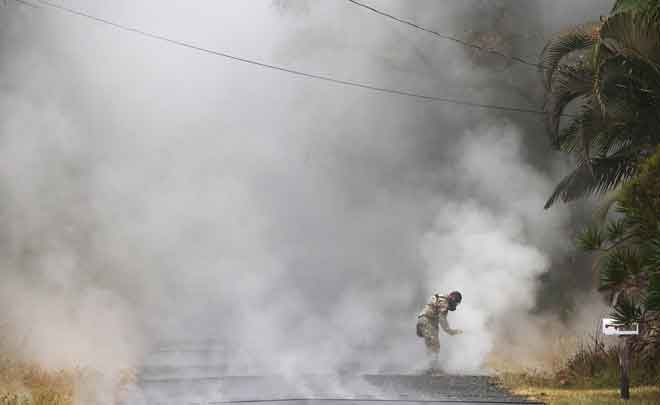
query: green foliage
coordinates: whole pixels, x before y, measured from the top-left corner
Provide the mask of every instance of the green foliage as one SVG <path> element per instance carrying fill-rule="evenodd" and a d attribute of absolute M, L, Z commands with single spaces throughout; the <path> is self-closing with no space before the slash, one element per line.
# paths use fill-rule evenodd
<path fill-rule="evenodd" d="M 647 247 L 647 265 L 650 267 L 649 272 L 657 272 L 660 267 L 660 239 L 655 239 L 648 242 Z"/>
<path fill-rule="evenodd" d="M 572 65 L 560 66 L 562 59 L 568 55 L 577 51 L 592 48 L 597 40 L 600 23 L 592 22 L 567 29 L 560 33 L 549 41 L 544 48 L 542 52 L 542 64 L 546 88 L 549 90 L 553 84 L 553 75 L 563 69 L 571 69 Z M 570 78 L 570 74 L 561 78 Z"/>
<path fill-rule="evenodd" d="M 578 247 L 584 250 L 589 251 L 595 251 L 601 249 L 603 242 L 603 236 L 601 230 L 597 227 L 592 226 L 588 227 L 584 230 L 578 235 L 577 240 Z"/>
<path fill-rule="evenodd" d="M 573 354 L 558 366 L 554 380 L 554 385 L 566 388 L 570 387 L 577 388 L 582 387 L 595 388 L 618 387 L 620 380 L 618 355 L 620 349 L 615 345 L 606 345 L 601 334 L 594 335 L 582 338 Z M 656 384 L 660 375 L 660 369 L 655 364 L 644 359 L 639 352 L 633 351 L 631 358 L 632 365 L 630 377 L 633 385 Z M 546 385 L 553 385 L 553 381 L 540 381 Z"/>
<path fill-rule="evenodd" d="M 638 321 L 642 327 L 637 343 L 640 356 L 655 362 L 660 358 L 660 272 L 660 146 L 638 166 L 637 174 L 621 188 L 615 203 L 616 218 L 598 226 L 593 225 L 584 230 L 578 239 L 578 244 L 583 250 L 599 252 L 600 256 L 596 266 L 599 273 L 600 289 L 609 293 L 613 299 L 614 308 L 610 316 L 619 323 L 627 325 Z"/>
<path fill-rule="evenodd" d="M 628 222 L 628 226 L 635 229 L 640 238 L 650 242 L 660 234 L 660 147 L 657 147 L 655 153 L 646 160 L 640 167 L 639 175 L 622 189 L 621 200 L 619 211 L 624 215 Z"/>
<path fill-rule="evenodd" d="M 649 285 L 648 294 L 646 298 L 646 308 L 650 311 L 660 311 L 660 274 L 655 273 L 651 276 Z"/>
<path fill-rule="evenodd" d="M 629 247 L 622 247 L 609 252 L 605 257 L 600 270 L 600 289 L 608 291 L 617 290 L 625 287 L 628 282 L 629 284 L 639 271 L 641 258 L 638 256 L 637 252 Z"/>
<path fill-rule="evenodd" d="M 614 241 L 620 240 L 625 237 L 626 229 L 626 219 L 619 219 L 621 220 L 610 221 L 606 226 L 606 231 L 607 239 Z"/>
<path fill-rule="evenodd" d="M 611 12 L 612 15 L 620 13 L 633 12 L 639 12 L 654 13 L 658 14 L 660 9 L 659 0 L 617 0 L 615 3 Z"/>
<path fill-rule="evenodd" d="M 646 308 L 650 311 L 660 312 L 660 237 L 650 240 L 646 245 L 646 266 L 645 270 L 649 276 L 649 283 L 648 290 L 645 302 Z M 658 232 L 660 235 L 660 230 Z"/>
<path fill-rule="evenodd" d="M 577 244 L 582 250 L 599 253 L 595 268 L 599 274 L 599 288 L 611 296 L 613 303 L 612 317 L 620 324 L 641 323 L 641 335 L 635 340 L 636 352 L 649 364 L 657 364 L 660 357 L 660 61 L 660 0 L 617 0 L 609 16 L 597 22 L 566 29 L 548 42 L 542 53 L 541 62 L 546 95 L 545 102 L 546 124 L 554 148 L 574 156 L 575 168 L 560 181 L 546 203 L 546 209 L 558 200 L 571 201 L 586 195 L 608 193 L 616 196 L 615 203 L 606 205 L 615 209 L 614 218 L 587 228 L 577 237 Z M 576 369 L 580 364 L 594 365 L 576 357 L 570 369 Z"/>
<path fill-rule="evenodd" d="M 660 141 L 660 18 L 649 9 L 660 9 L 659 0 L 618 1 L 611 16 L 602 22 L 583 25 L 564 31 L 548 42 L 542 53 L 542 62 L 546 95 L 545 105 L 546 123 L 553 145 L 558 149 L 574 155 L 577 163 L 575 169 L 560 182 L 546 203 L 546 209 L 558 200 L 570 201 L 589 194 L 606 192 L 631 179 L 638 173 L 641 161 L 650 156 Z"/>
<path fill-rule="evenodd" d="M 625 297 L 623 299 L 619 299 L 613 310 L 610 314 L 610 316 L 615 322 L 615 324 L 622 325 L 629 325 L 633 323 L 642 321 L 643 313 L 642 307 L 636 303 L 634 299 Z"/>

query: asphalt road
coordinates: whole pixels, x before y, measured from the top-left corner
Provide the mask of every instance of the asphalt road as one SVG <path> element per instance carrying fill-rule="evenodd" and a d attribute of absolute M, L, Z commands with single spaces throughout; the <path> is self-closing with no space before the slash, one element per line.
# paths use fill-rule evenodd
<path fill-rule="evenodd" d="M 421 404 L 430 402 L 443 403 L 463 403 L 467 404 L 526 403 L 523 399 L 514 397 L 498 388 L 486 376 L 461 376 L 389 375 L 312 375 L 294 377 L 270 376 L 227 376 L 221 377 L 144 379 L 140 379 L 140 400 L 128 402 L 153 405 L 198 404 L 202 405 L 256 402 L 289 405 L 317 404 L 322 405 L 375 405 L 374 402 L 383 403 Z"/>
<path fill-rule="evenodd" d="M 124 405 L 204 405 L 242 403 L 270 403 L 278 405 L 353 405 L 400 404 L 404 405 L 438 403 L 487 404 L 513 404 L 532 403 L 513 396 L 497 387 L 488 376 L 452 375 L 394 374 L 383 375 L 346 373 L 331 375 L 275 376 L 226 376 L 222 365 L 199 365 L 199 359 L 211 359 L 219 353 L 211 351 L 200 352 L 196 350 L 173 349 L 158 353 L 150 364 L 145 365 L 139 376 L 139 381 L 133 392 L 124 400 Z"/>

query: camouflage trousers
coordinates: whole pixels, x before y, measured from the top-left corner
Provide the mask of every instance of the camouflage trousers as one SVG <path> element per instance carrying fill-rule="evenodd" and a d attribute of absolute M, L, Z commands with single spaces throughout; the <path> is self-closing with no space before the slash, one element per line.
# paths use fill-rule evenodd
<path fill-rule="evenodd" d="M 424 339 L 427 350 L 430 354 L 436 355 L 439 351 L 440 347 L 439 338 L 439 328 L 438 323 L 431 320 L 425 317 L 419 317 L 417 325 L 418 332 L 421 332 L 422 336 Z"/>

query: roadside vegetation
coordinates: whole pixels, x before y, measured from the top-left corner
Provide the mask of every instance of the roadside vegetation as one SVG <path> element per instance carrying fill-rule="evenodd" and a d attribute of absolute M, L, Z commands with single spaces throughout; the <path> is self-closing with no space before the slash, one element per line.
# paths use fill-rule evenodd
<path fill-rule="evenodd" d="M 45 368 L 42 364 L 21 360 L 21 343 L 8 338 L 0 333 L 0 405 L 70 405 L 82 403 L 96 403 L 103 399 L 102 403 L 112 403 L 117 404 L 130 393 L 130 389 L 135 383 L 137 377 L 134 369 L 127 368 L 108 374 L 104 374 L 90 367 L 72 367 L 64 369 Z"/>
<path fill-rule="evenodd" d="M 614 3 L 611 14 L 595 22 L 568 29 L 548 42 L 542 53 L 546 98 L 547 125 L 554 147 L 572 155 L 576 163 L 574 170 L 559 183 L 547 203 L 547 208 L 558 200 L 569 201 L 587 195 L 594 194 L 601 197 L 602 207 L 594 214 L 594 223 L 582 232 L 576 241 L 579 248 L 595 254 L 595 270 L 599 276 L 599 288 L 610 300 L 613 310 L 611 315 L 620 325 L 640 324 L 640 335 L 632 339 L 633 351 L 643 360 L 656 364 L 660 361 L 660 146 L 660 0 L 619 0 Z"/>
<path fill-rule="evenodd" d="M 587 196 L 595 197 L 601 205 L 594 212 L 592 224 L 581 232 L 576 241 L 576 247 L 593 256 L 593 271 L 598 275 L 599 289 L 612 306 L 611 316 L 620 325 L 640 324 L 640 335 L 629 339 L 631 347 L 631 404 L 660 404 L 660 0 L 617 0 L 609 15 L 563 31 L 548 42 L 542 53 L 541 64 L 546 93 L 545 107 L 548 132 L 556 149 L 572 156 L 576 166 L 556 187 L 546 203 L 546 209 L 559 201 L 568 202 Z M 553 372 L 532 372 L 501 375 L 499 382 L 513 392 L 551 404 L 598 404 L 619 403 L 619 346 L 606 346 L 596 335 Z"/>
<path fill-rule="evenodd" d="M 577 237 L 577 247 L 594 254 L 594 270 L 599 274 L 599 288 L 609 299 L 613 309 L 611 315 L 620 325 L 640 324 L 640 335 L 632 339 L 633 352 L 652 364 L 660 360 L 660 131 L 660 0 L 617 0 L 610 15 L 594 22 L 567 29 L 548 42 L 542 53 L 548 131 L 555 148 L 574 156 L 575 169 L 559 183 L 547 202 L 547 208 L 558 200 L 569 201 L 587 195 L 601 196 L 602 206 L 594 215 L 594 222 Z"/>
<path fill-rule="evenodd" d="M 526 397 L 532 400 L 542 402 L 548 405 L 598 405 L 621 404 L 622 400 L 620 399 L 618 390 L 613 388 L 605 389 L 594 389 L 586 388 L 582 389 L 570 388 L 558 388 L 546 385 L 522 385 L 518 384 L 516 389 L 511 390 L 514 394 Z M 631 399 L 625 403 L 632 405 L 657 405 L 660 400 L 660 388 L 652 386 L 645 386 L 641 387 L 636 387 L 631 389 Z"/>
<path fill-rule="evenodd" d="M 566 405 L 621 404 L 619 387 L 620 377 L 618 358 L 619 348 L 613 345 L 607 346 L 600 335 L 596 334 L 582 342 L 575 352 L 553 370 L 528 370 L 524 372 L 511 372 L 498 374 L 496 382 L 515 395 L 551 405 Z M 660 364 L 650 362 L 643 356 L 636 353 L 632 356 L 631 373 L 631 398 L 627 403 L 634 405 L 660 404 Z"/>
<path fill-rule="evenodd" d="M 90 368 L 77 367 L 65 370 L 59 370 L 47 369 L 37 364 L 20 361 L 6 357 L 0 357 L 0 405 L 71 405 L 81 403 L 98 403 L 100 398 L 106 398 L 102 403 L 120 404 L 128 393 L 128 389 L 135 383 L 136 378 L 135 369 L 123 369 L 111 378 Z"/>
<path fill-rule="evenodd" d="M 24 363 L 6 358 L 0 358 L 0 404 L 5 405 L 72 405 L 74 401 L 75 374 L 71 371 L 52 371 L 43 369 L 37 365 Z"/>
<path fill-rule="evenodd" d="M 544 403 L 548 405 L 569 405 L 621 404 L 619 387 L 618 362 L 616 350 L 608 350 L 602 355 L 592 356 L 592 353 L 580 352 L 576 353 L 575 359 L 576 363 L 554 373 L 546 373 L 531 371 L 524 373 L 509 373 L 501 374 L 496 382 L 515 395 Z M 649 373 L 643 369 L 643 365 L 637 358 L 633 363 L 633 372 L 631 373 L 632 387 L 630 391 L 631 398 L 627 403 L 633 405 L 647 405 L 660 403 L 660 385 L 657 380 L 657 374 Z"/>

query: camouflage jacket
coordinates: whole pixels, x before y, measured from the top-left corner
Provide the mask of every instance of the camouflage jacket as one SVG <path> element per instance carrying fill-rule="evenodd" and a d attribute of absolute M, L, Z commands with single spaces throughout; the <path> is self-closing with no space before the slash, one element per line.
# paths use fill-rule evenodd
<path fill-rule="evenodd" d="M 447 297 L 435 293 L 431 298 L 430 302 L 426 304 L 422 312 L 418 315 L 418 319 L 424 319 L 436 327 L 439 325 L 446 333 L 452 335 L 456 333 L 449 325 L 447 320 L 448 308 L 448 302 Z"/>

